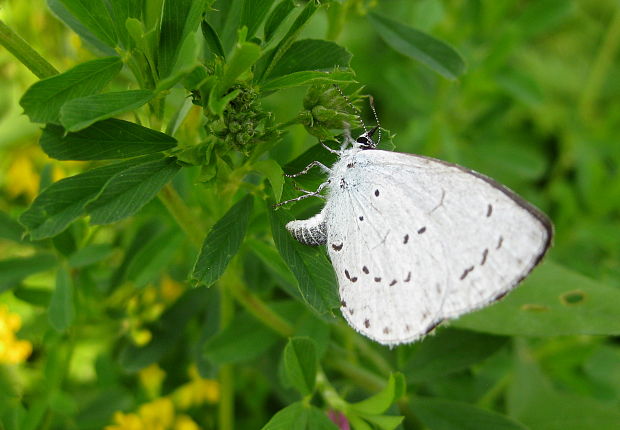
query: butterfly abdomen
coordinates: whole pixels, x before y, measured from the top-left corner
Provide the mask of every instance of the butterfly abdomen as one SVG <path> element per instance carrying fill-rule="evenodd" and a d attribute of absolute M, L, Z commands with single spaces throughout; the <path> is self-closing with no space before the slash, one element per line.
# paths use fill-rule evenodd
<path fill-rule="evenodd" d="M 298 241 L 303 244 L 311 246 L 318 246 L 326 244 L 327 240 L 327 235 L 326 224 L 323 212 L 322 212 L 306 220 L 297 220 L 287 223 L 286 228 L 293 236 Z"/>

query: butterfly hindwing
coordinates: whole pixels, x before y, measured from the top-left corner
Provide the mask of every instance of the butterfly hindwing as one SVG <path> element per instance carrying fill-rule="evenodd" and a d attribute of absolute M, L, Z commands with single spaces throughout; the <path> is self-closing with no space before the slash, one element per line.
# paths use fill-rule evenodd
<path fill-rule="evenodd" d="M 330 191 L 325 209 L 328 251 L 338 278 L 343 314 L 352 326 L 372 339 L 385 344 L 408 343 L 422 336 L 443 319 L 453 318 L 488 304 L 510 291 L 541 259 L 549 245 L 552 233 L 551 225 L 546 216 L 512 192 L 484 176 L 455 165 L 420 156 L 377 150 L 355 151 L 344 157 L 332 168 Z"/>

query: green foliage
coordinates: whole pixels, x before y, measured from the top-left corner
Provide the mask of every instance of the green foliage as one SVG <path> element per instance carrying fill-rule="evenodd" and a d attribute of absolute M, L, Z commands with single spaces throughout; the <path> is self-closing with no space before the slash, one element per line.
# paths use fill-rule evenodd
<path fill-rule="evenodd" d="M 620 8 L 614 0 L 473 1 L 271 0 L 40 0 L 7 2 L 0 27 L 0 61 L 5 79 L 0 82 L 0 362 L 0 429 L 104 429 L 155 428 L 149 416 L 169 430 L 192 421 L 200 428 L 329 429 L 615 429 L 620 421 L 620 350 L 615 339 L 620 333 L 620 249 L 618 245 L 620 87 L 613 78 L 620 69 Z M 443 325 L 423 341 L 388 349 L 359 336 L 340 318 L 336 279 L 324 249 L 299 245 L 283 227 L 289 220 L 315 215 L 321 206 L 310 199 L 275 209 L 274 203 L 297 196 L 295 185 L 314 190 L 324 179 L 318 168 L 292 182 L 282 174 L 297 173 L 314 160 L 330 165 L 335 159 L 316 139 L 336 148 L 345 122 L 357 132 L 359 115 L 373 122 L 366 95 L 372 94 L 384 129 L 382 147 L 431 156 L 462 164 L 500 180 L 549 213 L 556 226 L 556 243 L 547 260 L 516 290 L 499 303 Z M 33 83 L 29 70 L 43 79 Z"/>

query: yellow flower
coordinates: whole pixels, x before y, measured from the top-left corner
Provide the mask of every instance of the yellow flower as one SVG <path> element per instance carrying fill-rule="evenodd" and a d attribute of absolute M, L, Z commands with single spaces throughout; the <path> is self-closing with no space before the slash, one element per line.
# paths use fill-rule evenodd
<path fill-rule="evenodd" d="M 118 411 L 114 415 L 115 424 L 106 426 L 104 430 L 171 430 L 175 413 L 173 405 L 170 399 L 163 397 L 142 405 L 139 409 L 137 413 L 132 413 L 126 414 Z"/>
<path fill-rule="evenodd" d="M 189 416 L 185 415 L 181 415 L 176 418 L 173 430 L 200 430 L 200 428 Z"/>
<path fill-rule="evenodd" d="M 145 425 L 145 428 L 151 430 L 163 430 L 167 429 L 172 425 L 174 418 L 174 407 L 172 401 L 168 398 L 163 397 L 142 405 L 139 409 L 138 413 L 142 419 Z"/>
<path fill-rule="evenodd" d="M 178 388 L 172 395 L 177 406 L 181 409 L 186 409 L 206 403 L 214 404 L 218 402 L 220 398 L 220 386 L 218 381 L 214 380 L 201 378 L 194 365 L 189 370 L 191 381 Z"/>
<path fill-rule="evenodd" d="M 139 371 L 139 378 L 142 385 L 146 390 L 151 397 L 157 396 L 161 391 L 161 386 L 166 374 L 157 364 L 153 364 Z"/>
<path fill-rule="evenodd" d="M 26 153 L 16 153 L 7 170 L 5 182 L 7 191 L 10 197 L 14 198 L 24 194 L 30 200 L 34 199 L 38 191 L 40 179 L 35 166 L 30 156 Z"/>
<path fill-rule="evenodd" d="M 9 313 L 7 306 L 0 306 L 0 363 L 15 364 L 25 361 L 30 355 L 32 351 L 32 345 L 29 341 L 25 341 L 16 339 L 15 334 L 21 326 L 21 319 L 18 314 Z"/>
<path fill-rule="evenodd" d="M 183 289 L 182 284 L 174 280 L 168 276 L 164 276 L 160 284 L 161 295 L 164 301 L 170 303 L 174 301 L 183 293 Z"/>

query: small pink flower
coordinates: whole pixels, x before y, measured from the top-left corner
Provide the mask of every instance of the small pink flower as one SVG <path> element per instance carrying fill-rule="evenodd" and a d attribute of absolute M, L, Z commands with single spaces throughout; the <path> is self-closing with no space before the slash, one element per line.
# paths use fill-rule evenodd
<path fill-rule="evenodd" d="M 327 413 L 327 414 L 331 421 L 332 421 L 337 425 L 340 430 L 350 430 L 350 426 L 348 421 L 345 415 L 338 411 L 330 410 Z"/>

